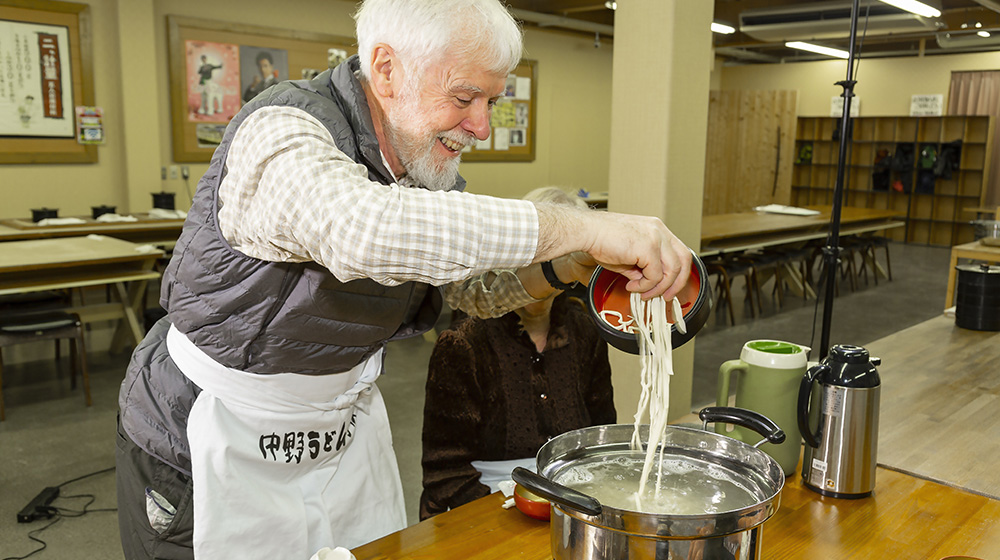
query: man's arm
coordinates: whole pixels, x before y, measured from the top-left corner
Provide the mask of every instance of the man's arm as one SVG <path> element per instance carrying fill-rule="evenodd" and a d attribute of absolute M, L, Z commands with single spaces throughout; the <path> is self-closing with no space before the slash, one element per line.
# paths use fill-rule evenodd
<path fill-rule="evenodd" d="M 628 278 L 627 289 L 634 292 L 641 292 L 645 300 L 662 294 L 665 298 L 674 298 L 689 278 L 692 257 L 690 251 L 658 218 L 605 212 L 594 212 L 562 205 L 536 204 L 539 218 L 539 235 L 534 264 L 576 252 L 587 253 L 599 264 Z"/>

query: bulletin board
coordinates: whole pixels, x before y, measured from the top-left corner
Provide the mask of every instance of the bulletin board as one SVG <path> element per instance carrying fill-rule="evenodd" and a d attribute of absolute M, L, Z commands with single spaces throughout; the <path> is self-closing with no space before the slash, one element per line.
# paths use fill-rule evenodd
<path fill-rule="evenodd" d="M 98 160 L 97 147 L 77 142 L 76 108 L 94 105 L 94 94 L 90 12 L 88 5 L 47 0 L 0 0 L 0 164 L 49 163 L 92 163 Z"/>
<path fill-rule="evenodd" d="M 507 79 L 504 96 L 498 100 L 492 111 L 490 139 L 473 144 L 462 156 L 463 162 L 490 161 L 535 161 L 537 88 L 537 61 L 523 59 Z"/>
<path fill-rule="evenodd" d="M 243 24 L 167 15 L 171 102 L 173 158 L 178 162 L 208 162 L 219 143 L 228 123 L 248 100 L 271 84 L 285 80 L 309 78 L 338 64 L 356 52 L 353 38 L 319 33 L 286 30 Z"/>

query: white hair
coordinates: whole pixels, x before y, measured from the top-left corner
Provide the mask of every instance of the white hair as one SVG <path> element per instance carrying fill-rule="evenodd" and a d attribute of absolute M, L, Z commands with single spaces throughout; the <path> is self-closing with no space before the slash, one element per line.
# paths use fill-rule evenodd
<path fill-rule="evenodd" d="M 404 65 L 416 75 L 420 75 L 427 64 L 446 57 L 474 55 L 489 71 L 506 75 L 515 68 L 521 57 L 523 39 L 520 27 L 504 6 L 497 0 L 364 0 L 355 15 L 360 65 L 364 79 L 369 80 L 372 53 L 376 44 L 383 43 L 391 46 Z"/>

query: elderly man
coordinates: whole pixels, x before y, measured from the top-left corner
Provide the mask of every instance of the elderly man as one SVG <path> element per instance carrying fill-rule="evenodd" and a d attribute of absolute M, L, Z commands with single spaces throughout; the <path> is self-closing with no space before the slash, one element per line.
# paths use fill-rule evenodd
<path fill-rule="evenodd" d="M 630 276 L 629 288 L 648 297 L 677 294 L 689 272 L 690 253 L 658 219 L 463 194 L 457 168 L 462 148 L 489 135 L 489 114 L 521 52 L 521 30 L 497 0 L 366 0 L 356 14 L 359 55 L 309 81 L 279 83 L 246 105 L 231 123 L 202 180 L 163 282 L 161 302 L 168 312 L 135 351 L 121 390 L 117 456 L 121 535 L 127 558 L 307 558 L 323 546 L 353 547 L 405 527 L 401 487 L 384 405 L 374 380 L 381 374 L 385 342 L 423 332 L 433 325 L 443 304 L 439 286 L 448 285 L 448 302 L 478 316 L 498 315 L 550 295 L 561 283 L 587 279 L 596 261 Z"/>

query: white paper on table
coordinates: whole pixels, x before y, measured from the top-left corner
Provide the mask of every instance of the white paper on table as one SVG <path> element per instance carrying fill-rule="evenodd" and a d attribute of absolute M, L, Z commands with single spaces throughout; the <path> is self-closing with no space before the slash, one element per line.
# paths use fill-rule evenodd
<path fill-rule="evenodd" d="M 77 225 L 87 223 L 83 219 L 71 217 L 64 218 L 46 218 L 37 222 L 36 225 L 42 227 L 64 225 Z"/>
<path fill-rule="evenodd" d="M 776 204 L 769 204 L 769 205 L 753 207 L 755 211 L 770 213 L 781 214 L 805 216 L 817 215 L 821 213 L 816 210 Z"/>
<path fill-rule="evenodd" d="M 135 217 L 130 215 L 125 216 L 115 213 L 105 213 L 97 217 L 95 221 L 108 223 L 117 222 L 135 222 L 139 220 Z"/>

